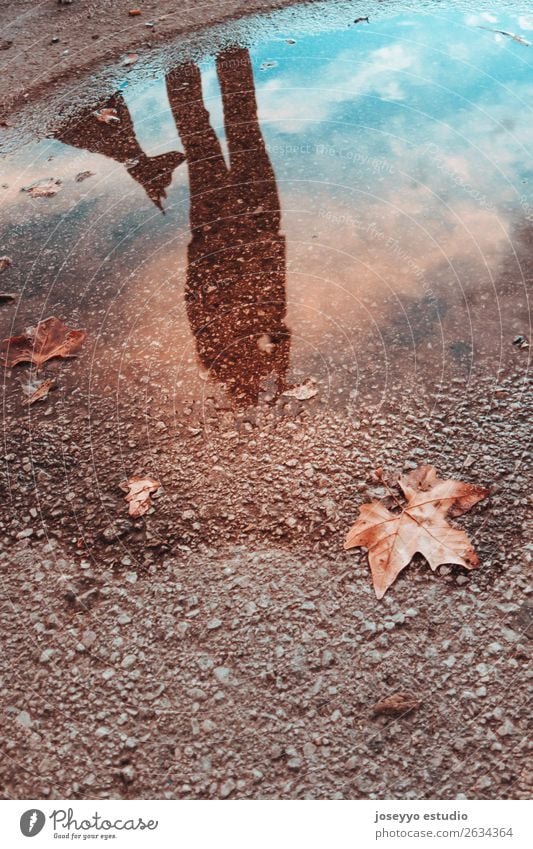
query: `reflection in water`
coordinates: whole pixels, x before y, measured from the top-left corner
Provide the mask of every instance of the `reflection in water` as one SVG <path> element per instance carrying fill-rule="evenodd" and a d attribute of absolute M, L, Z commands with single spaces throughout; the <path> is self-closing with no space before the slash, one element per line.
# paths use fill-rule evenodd
<path fill-rule="evenodd" d="M 530 147 L 531 51 L 518 44 L 497 42 L 458 11 L 443 16 L 403 13 L 377 20 L 371 28 L 348 28 L 342 15 L 335 30 L 303 37 L 294 44 L 257 37 L 251 51 L 252 67 L 260 69 L 253 80 L 247 51 L 232 49 L 199 65 L 189 65 L 152 78 L 130 76 L 128 93 L 99 103 L 60 129 L 60 140 L 102 155 L 80 157 L 78 151 L 46 140 L 5 161 L 1 202 L 6 210 L 1 250 L 12 257 L 11 277 L 25 287 L 25 268 L 36 295 L 53 279 L 56 310 L 66 316 L 80 306 L 80 321 L 97 329 L 98 311 L 108 309 L 101 386 L 108 386 L 107 353 L 126 339 L 128 356 L 135 364 L 147 362 L 180 405 L 199 400 L 214 382 L 237 407 L 257 403 L 262 388 L 286 387 L 290 346 L 291 379 L 300 381 L 311 375 L 322 388 L 316 403 L 344 405 L 354 398 L 386 399 L 390 385 L 421 381 L 431 386 L 453 377 L 496 372 L 507 358 L 518 355 L 508 339 L 529 333 L 523 254 L 527 241 L 518 236 L 521 221 L 530 216 L 532 173 L 527 151 Z M 50 175 L 49 152 L 54 154 L 53 173 L 63 180 L 63 189 L 51 201 L 30 206 L 20 187 Z M 152 203 L 131 190 L 130 172 L 160 205 L 166 189 L 172 203 L 169 215 L 154 215 Z M 185 157 L 182 151 L 149 158 L 140 148 L 145 138 L 148 150 L 186 150 L 188 171 L 172 172 Z M 92 114 L 98 107 L 116 109 L 121 123 L 105 125 Z M 100 176 L 80 190 L 74 180 L 82 167 Z M 35 302 L 21 298 L 25 324 L 34 324 Z M 499 20 L 502 29 L 519 32 L 516 15 Z M 198 379 L 198 361 L 212 379 L 207 385 Z M 219 130 L 222 89 L 226 134 Z M 39 256 L 38 272 L 29 265 L 33 255 Z M 57 264 L 50 263 L 49 248 L 57 253 Z M 183 278 L 185 299 L 177 287 Z"/>
<path fill-rule="evenodd" d="M 186 290 L 187 315 L 196 341 L 199 358 L 212 377 L 221 382 L 239 407 L 257 403 L 263 382 L 273 373 L 276 383 L 276 395 L 284 390 L 289 360 L 290 334 L 284 320 L 286 313 L 285 275 L 285 239 L 280 233 L 280 205 L 274 173 L 258 123 L 252 68 L 247 49 L 235 49 L 219 54 L 216 65 L 222 96 L 230 166 L 226 165 L 219 141 L 209 122 L 209 116 L 202 99 L 200 71 L 193 63 L 178 67 L 167 76 L 168 96 L 188 162 L 190 189 L 190 220 L 192 239 L 189 245 Z"/>
<path fill-rule="evenodd" d="M 174 170 L 184 161 L 184 155 L 178 151 L 170 151 L 154 157 L 147 156 L 137 141 L 130 112 L 120 93 L 115 93 L 104 102 L 99 103 L 95 108 L 86 111 L 78 118 L 57 133 L 57 139 L 72 146 L 105 156 L 125 165 L 128 172 L 144 189 L 147 195 L 159 209 L 163 210 L 162 201 L 166 196 L 166 190 L 171 183 Z M 103 109 L 115 110 L 118 120 L 108 124 L 98 120 L 95 113 Z"/>
<path fill-rule="evenodd" d="M 284 321 L 286 313 L 285 271 L 285 239 L 280 233 L 280 204 L 275 177 L 258 122 L 253 73 L 247 49 L 235 49 L 221 53 L 217 60 L 217 72 L 221 90 L 230 163 L 227 167 L 220 144 L 203 103 L 200 70 L 192 63 L 177 68 L 167 75 L 167 89 L 172 112 L 187 156 L 175 151 L 149 158 L 138 144 L 130 112 L 119 92 L 84 114 L 75 124 L 61 129 L 56 138 L 67 144 L 109 157 L 125 165 L 129 174 L 141 184 L 150 198 L 160 209 L 175 168 L 187 158 L 190 188 L 190 223 L 192 238 L 188 248 L 188 265 L 185 292 L 187 313 L 200 361 L 212 378 L 222 384 L 238 407 L 257 403 L 262 389 L 269 390 L 275 399 L 286 387 L 291 335 Z M 95 112 L 102 108 L 115 110 L 119 121 L 108 124 L 97 120 Z M 271 376 L 276 387 L 267 385 Z"/>

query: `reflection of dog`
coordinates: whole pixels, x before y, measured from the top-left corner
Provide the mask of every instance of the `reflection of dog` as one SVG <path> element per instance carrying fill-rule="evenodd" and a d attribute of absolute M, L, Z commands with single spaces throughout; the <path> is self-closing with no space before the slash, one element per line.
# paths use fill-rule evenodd
<path fill-rule="evenodd" d="M 167 77 L 168 96 L 188 162 L 190 189 L 190 220 L 192 239 L 189 245 L 186 290 L 186 305 L 200 360 L 214 378 L 222 382 L 236 403 L 244 406 L 257 403 L 262 383 L 269 375 L 275 375 L 278 394 L 283 391 L 289 362 L 290 334 L 284 321 L 286 312 L 285 276 L 285 239 L 280 234 L 280 207 L 275 177 L 258 124 L 253 75 L 248 52 L 242 48 L 224 52 L 217 58 L 217 70 L 222 96 L 230 165 L 228 169 L 202 99 L 200 72 L 193 63 L 173 70 Z"/>
<path fill-rule="evenodd" d="M 149 158 L 141 148 L 136 138 L 130 113 L 121 95 L 117 93 L 104 102 L 100 102 L 95 108 L 83 113 L 80 118 L 75 118 L 56 135 L 59 140 L 72 146 L 105 156 L 125 165 L 129 173 L 144 189 L 148 196 L 158 208 L 162 210 L 162 199 L 166 197 L 166 190 L 172 180 L 173 171 L 185 160 L 184 153 L 173 151 Z M 97 120 L 96 113 L 103 109 L 115 110 L 117 120 L 107 123 Z"/>

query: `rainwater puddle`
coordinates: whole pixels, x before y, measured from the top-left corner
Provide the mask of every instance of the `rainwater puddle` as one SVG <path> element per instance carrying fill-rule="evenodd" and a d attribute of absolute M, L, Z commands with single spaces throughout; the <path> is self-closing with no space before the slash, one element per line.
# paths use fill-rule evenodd
<path fill-rule="evenodd" d="M 2 275 L 2 289 L 17 292 L 21 299 L 0 309 L 3 338 L 52 314 L 89 334 L 76 366 L 57 365 L 64 389 L 88 396 L 113 395 L 118 409 L 134 405 L 155 419 L 169 409 L 178 417 L 195 405 L 226 413 L 267 404 L 293 410 L 350 409 L 360 404 L 379 409 L 394 385 L 408 398 L 419 387 L 444 390 L 453 379 L 468 384 L 490 374 L 497 386 L 501 368 L 518 357 L 525 370 L 528 352 L 512 346 L 515 335 L 529 332 L 526 287 L 531 248 L 532 48 L 495 29 L 533 40 L 533 18 L 509 13 L 465 13 L 439 4 L 435 11 L 397 11 L 391 3 L 386 15 L 357 23 L 345 4 L 323 30 L 305 7 L 269 20 L 268 35 L 250 38 L 162 73 L 135 75 L 134 67 L 114 92 L 55 128 L 54 137 L 27 143 L 2 161 L 0 249 L 13 263 Z M 32 198 L 20 189 L 50 176 L 62 180 L 54 197 Z"/>

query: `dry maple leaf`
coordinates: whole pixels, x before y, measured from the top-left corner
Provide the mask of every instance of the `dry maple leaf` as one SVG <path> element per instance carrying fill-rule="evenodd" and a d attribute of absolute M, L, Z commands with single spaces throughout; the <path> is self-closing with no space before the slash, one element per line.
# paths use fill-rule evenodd
<path fill-rule="evenodd" d="M 417 552 L 424 556 L 433 570 L 442 564 L 457 564 L 469 569 L 479 566 L 479 560 L 465 532 L 451 526 L 446 519 L 446 513 L 456 517 L 490 494 L 484 487 L 455 480 L 440 480 L 433 466 L 423 465 L 406 475 L 400 476 L 399 483 L 407 502 L 400 512 L 393 513 L 379 500 L 362 505 L 358 519 L 349 532 L 344 545 L 345 549 L 362 546 L 367 548 L 376 596 L 380 599 Z"/>
<path fill-rule="evenodd" d="M 407 713 L 413 710 L 419 706 L 421 701 L 411 694 L 404 692 L 397 693 L 379 700 L 373 707 L 372 711 L 374 715 L 388 715 L 395 716 Z"/>
<path fill-rule="evenodd" d="M 301 401 L 310 399 L 318 394 L 318 390 L 311 380 L 307 380 L 302 384 L 286 390 L 282 393 L 284 397 L 290 397 Z"/>
<path fill-rule="evenodd" d="M 98 121 L 108 124 L 119 123 L 120 119 L 117 114 L 117 110 L 113 108 L 104 108 L 94 113 Z"/>
<path fill-rule="evenodd" d="M 139 517 L 148 511 L 151 505 L 150 497 L 151 493 L 159 489 L 161 485 L 158 481 L 151 478 L 142 478 L 134 476 L 120 484 L 122 490 L 128 493 L 125 498 L 129 505 L 129 515 L 135 517 Z"/>
<path fill-rule="evenodd" d="M 51 197 L 57 194 L 61 188 L 61 179 L 54 177 L 49 177 L 36 182 L 26 187 L 22 187 L 22 191 L 34 198 L 38 198 Z"/>
<path fill-rule="evenodd" d="M 0 358 L 6 368 L 11 367 L 21 362 L 32 362 L 38 367 L 51 358 L 58 357 L 68 358 L 75 356 L 84 341 L 86 333 L 83 329 L 71 330 L 57 318 L 51 317 L 42 321 L 34 328 L 28 328 L 24 334 L 4 339 L 0 344 Z"/>
<path fill-rule="evenodd" d="M 22 386 L 24 393 L 28 396 L 26 402 L 29 406 L 38 401 L 45 400 L 52 389 L 55 388 L 56 382 L 53 378 L 46 379 L 40 382 L 36 382 L 30 377 L 27 384 Z"/>
<path fill-rule="evenodd" d="M 134 64 L 138 61 L 139 57 L 140 56 L 136 53 L 128 53 L 124 59 L 122 63 L 123 66 L 130 66 Z"/>

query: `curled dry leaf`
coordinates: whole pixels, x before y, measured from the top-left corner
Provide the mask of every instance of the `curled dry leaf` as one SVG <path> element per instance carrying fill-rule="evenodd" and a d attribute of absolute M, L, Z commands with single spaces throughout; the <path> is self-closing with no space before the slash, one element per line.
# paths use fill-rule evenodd
<path fill-rule="evenodd" d="M 528 339 L 522 335 L 516 335 L 513 340 L 513 345 L 521 349 L 526 349 L 530 347 Z"/>
<path fill-rule="evenodd" d="M 61 185 L 61 179 L 54 177 L 50 177 L 38 181 L 26 187 L 22 187 L 22 191 L 34 198 L 43 198 L 55 196 L 60 191 Z"/>
<path fill-rule="evenodd" d="M 94 113 L 98 121 L 108 124 L 119 123 L 120 120 L 117 114 L 117 110 L 113 108 L 104 108 Z"/>
<path fill-rule="evenodd" d="M 159 489 L 161 485 L 159 481 L 151 478 L 142 478 L 134 476 L 119 485 L 124 492 L 128 493 L 125 498 L 129 505 L 129 515 L 135 517 L 139 517 L 148 511 L 151 505 L 150 495 Z"/>
<path fill-rule="evenodd" d="M 34 328 L 29 328 L 21 335 L 4 339 L 0 344 L 0 359 L 6 368 L 11 367 L 22 362 L 32 362 L 38 367 L 48 360 L 57 357 L 67 358 L 75 356 L 82 344 L 86 336 L 86 331 L 81 329 L 72 330 L 54 316 L 42 321 Z"/>
<path fill-rule="evenodd" d="M 9 256 L 5 255 L 0 257 L 0 272 L 1 272 L 5 270 L 12 265 L 12 260 Z"/>
<path fill-rule="evenodd" d="M 27 404 L 31 406 L 34 402 L 45 400 L 48 396 L 49 392 L 56 386 L 56 381 L 52 378 L 39 382 L 30 378 L 27 384 L 22 386 L 23 390 L 27 396 Z"/>
<path fill-rule="evenodd" d="M 374 715 L 383 715 L 396 716 L 407 713 L 417 708 L 422 702 L 412 694 L 405 692 L 399 692 L 380 700 L 373 706 L 372 711 Z"/>
<path fill-rule="evenodd" d="M 94 172 L 90 171 L 91 170 L 87 170 L 81 172 L 76 175 L 75 180 L 76 182 L 80 183 L 89 178 L 95 175 Z"/>
<path fill-rule="evenodd" d="M 479 28 L 507 37 L 525 46 L 531 46 L 531 42 L 526 39 L 522 36 L 511 32 L 492 28 L 480 25 Z"/>
<path fill-rule="evenodd" d="M 284 397 L 290 397 L 301 401 L 310 399 L 318 394 L 318 388 L 309 380 L 302 384 L 291 389 L 287 390 L 282 393 Z"/>
<path fill-rule="evenodd" d="M 490 493 L 485 487 L 454 480 L 440 480 L 433 466 L 424 465 L 399 478 L 399 484 L 405 496 L 406 503 L 399 512 L 392 512 L 379 500 L 362 505 L 358 519 L 349 532 L 344 545 L 345 549 L 362 546 L 367 548 L 376 596 L 380 599 L 417 552 L 424 556 L 433 570 L 442 564 L 457 564 L 469 569 L 478 567 L 479 560 L 465 532 L 451 526 L 445 518 L 447 514 L 456 516 L 466 511 Z"/>

